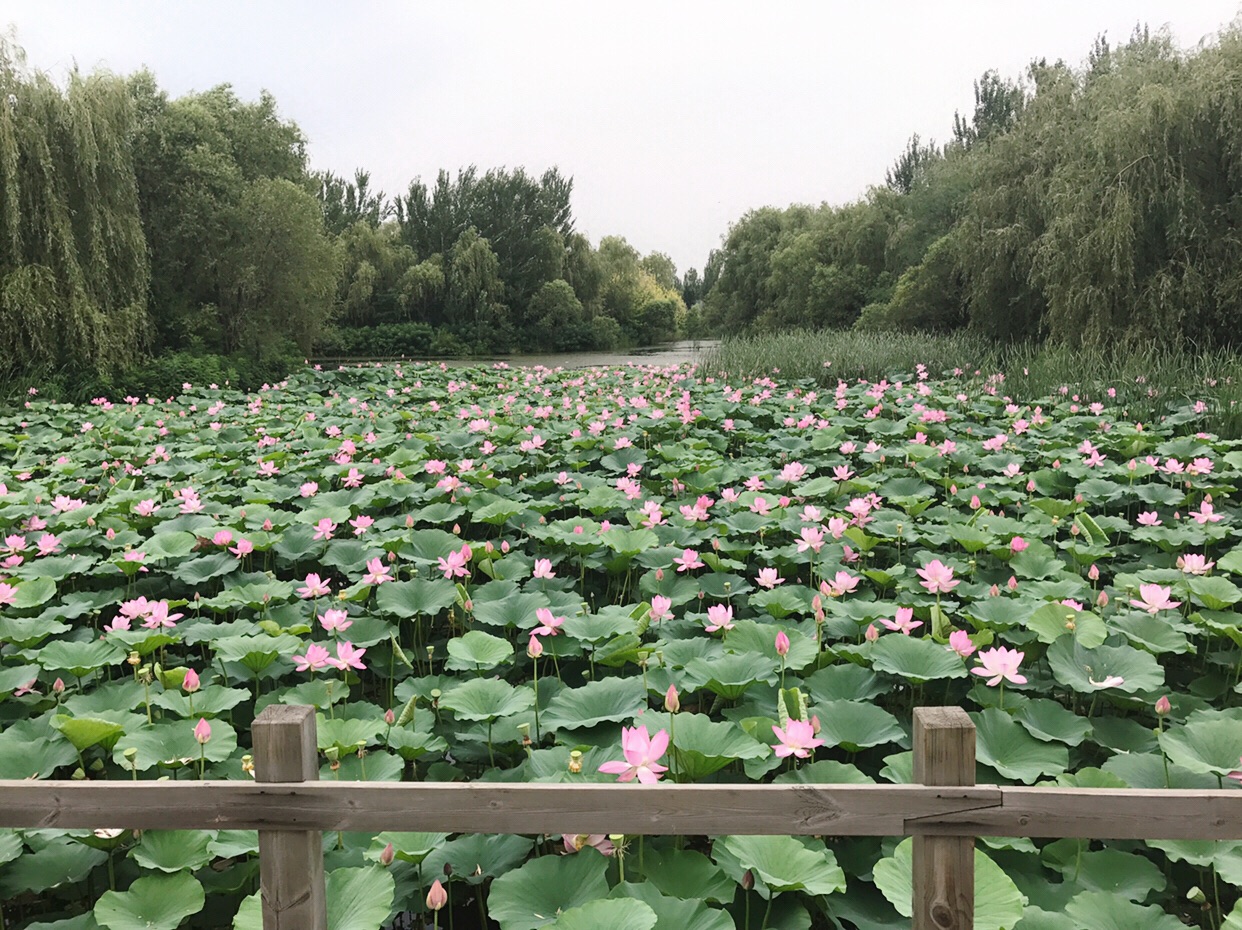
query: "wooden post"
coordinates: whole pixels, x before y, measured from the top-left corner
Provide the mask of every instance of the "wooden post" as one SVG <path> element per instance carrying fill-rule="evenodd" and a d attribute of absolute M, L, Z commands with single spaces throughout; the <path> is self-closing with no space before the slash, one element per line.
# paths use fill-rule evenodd
<path fill-rule="evenodd" d="M 913 840 L 913 930 L 974 930 L 974 836 L 926 836 L 914 835 Z M 928 786 L 973 786 L 975 782 L 976 749 L 974 724 L 960 707 L 927 707 L 914 709 L 914 782 Z"/>
<path fill-rule="evenodd" d="M 259 830 L 260 872 L 263 930 L 327 930 L 326 892 L 321 832 L 269 831 Z M 314 707 L 273 704 L 265 708 L 254 722 L 252 730 L 256 781 L 266 783 L 316 781 L 319 771 Z"/>

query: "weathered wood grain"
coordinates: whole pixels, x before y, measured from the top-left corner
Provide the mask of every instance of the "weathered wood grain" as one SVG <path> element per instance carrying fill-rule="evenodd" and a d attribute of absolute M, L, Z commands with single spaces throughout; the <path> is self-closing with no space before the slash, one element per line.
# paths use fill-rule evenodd
<path fill-rule="evenodd" d="M 923 835 L 913 837 L 913 930 L 974 930 L 974 836 Z M 975 780 L 975 726 L 963 710 L 955 707 L 915 708 L 913 738 L 914 782 L 928 786 L 971 786 Z"/>
<path fill-rule="evenodd" d="M 307 831 L 439 831 L 469 833 L 568 833 L 689 834 L 904 835 L 909 821 L 936 823 L 1002 802 L 996 788 L 934 788 L 887 785 L 693 785 L 422 783 L 305 782 L 298 784 L 264 784 L 241 782 L 149 782 L 0 781 L 0 827 L 76 828 L 110 826 L 140 829 L 245 829 Z"/>
<path fill-rule="evenodd" d="M 260 877 L 263 929 L 271 930 L 327 930 L 326 892 L 321 832 L 304 828 L 300 831 L 261 829 L 259 833 Z M 263 710 L 255 720 L 252 728 L 256 782 L 275 784 L 285 782 L 305 783 L 316 781 L 319 770 L 314 707 L 273 704 Z"/>

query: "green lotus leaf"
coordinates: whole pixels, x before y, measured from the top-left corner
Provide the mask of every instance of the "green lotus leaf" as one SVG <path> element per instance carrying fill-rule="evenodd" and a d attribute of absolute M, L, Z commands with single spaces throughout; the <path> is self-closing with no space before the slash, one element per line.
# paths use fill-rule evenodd
<path fill-rule="evenodd" d="M 716 840 L 713 846 L 713 855 L 719 863 L 723 854 L 727 855 L 743 869 L 751 871 L 755 881 L 755 887 L 765 898 L 779 892 L 800 891 L 813 895 L 824 895 L 844 891 L 846 886 L 845 875 L 837 864 L 834 854 L 816 840 L 818 851 L 791 836 L 726 836 Z"/>
<path fill-rule="evenodd" d="M 1034 698 L 1024 703 L 1013 716 L 1031 735 L 1040 740 L 1066 743 L 1070 746 L 1077 746 L 1092 733 L 1091 723 L 1085 718 L 1079 716 L 1055 701 L 1038 698 Z"/>
<path fill-rule="evenodd" d="M 610 860 L 590 848 L 573 855 L 538 857 L 499 877 L 493 882 L 488 895 L 488 915 L 500 924 L 501 930 L 532 930 L 552 923 L 558 914 L 607 896 L 609 889 L 606 872 Z"/>
<path fill-rule="evenodd" d="M 1151 654 L 1126 645 L 1103 645 L 1089 650 L 1075 640 L 1060 638 L 1048 648 L 1047 659 L 1058 682 L 1081 693 L 1094 693 L 1102 689 L 1102 683 L 1114 677 L 1121 677 L 1123 681 L 1112 686 L 1118 691 L 1130 694 L 1141 691 L 1154 691 L 1164 684 L 1164 672 Z"/>
<path fill-rule="evenodd" d="M 48 601 L 56 595 L 56 583 L 51 577 L 41 576 L 17 584 L 12 607 L 17 610 L 26 610 L 39 606 Z"/>
<path fill-rule="evenodd" d="M 393 844 L 395 857 L 400 860 L 416 864 L 420 863 L 433 852 L 443 847 L 448 837 L 448 833 L 426 832 L 385 832 L 375 836 L 369 850 L 375 854 L 374 859 L 389 843 Z"/>
<path fill-rule="evenodd" d="M 649 529 L 625 529 L 614 527 L 601 534 L 598 539 L 612 551 L 624 557 L 632 558 L 647 550 L 655 548 L 660 544 L 659 537 Z"/>
<path fill-rule="evenodd" d="M 820 760 L 809 764 L 801 765 L 792 771 L 782 773 L 774 778 L 774 783 L 813 784 L 875 784 L 874 780 L 854 765 L 833 760 Z"/>
<path fill-rule="evenodd" d="M 144 868 L 171 873 L 187 869 L 193 872 L 210 862 L 215 855 L 208 848 L 214 838 L 214 833 L 200 830 L 191 831 L 149 830 L 143 832 L 141 842 L 130 850 L 129 856 Z"/>
<path fill-rule="evenodd" d="M 36 660 L 47 672 L 65 671 L 79 678 L 84 677 L 92 671 L 119 663 L 125 658 L 126 653 L 113 643 L 97 640 L 86 642 L 62 641 L 49 643 L 38 651 Z"/>
<path fill-rule="evenodd" d="M 1222 776 L 1242 769 L 1242 728 L 1236 720 L 1223 717 L 1213 718 L 1195 715 L 1185 725 L 1169 727 L 1162 732 L 1159 738 L 1160 745 L 1170 761 L 1192 772 Z"/>
<path fill-rule="evenodd" d="M 1185 582 L 1191 593 L 1192 599 L 1197 603 L 1211 610 L 1224 610 L 1242 600 L 1242 590 L 1226 578 L 1219 576 L 1191 577 Z"/>
<path fill-rule="evenodd" d="M 739 725 L 726 722 L 714 722 L 707 715 L 682 712 L 676 715 L 672 739 L 673 753 L 675 757 L 675 770 L 679 778 L 693 781 L 707 776 L 723 768 L 732 761 L 758 758 L 768 755 L 771 751 L 767 745 L 746 734 Z"/>
<path fill-rule="evenodd" d="M 209 580 L 238 570 L 241 563 L 232 554 L 225 552 L 217 552 L 182 561 L 170 573 L 180 581 L 191 586 L 202 585 Z"/>
<path fill-rule="evenodd" d="M 450 657 L 445 667 L 450 670 L 482 671 L 491 669 L 510 660 L 514 653 L 514 648 L 508 641 L 478 630 L 471 630 L 461 636 L 450 639 L 446 645 Z"/>
<path fill-rule="evenodd" d="M 472 721 L 484 721 L 519 713 L 533 706 L 535 693 L 528 687 L 515 687 L 502 680 L 477 678 L 468 681 L 454 688 L 441 698 L 440 706 L 454 713 L 459 720 Z"/>
<path fill-rule="evenodd" d="M 826 747 L 840 746 L 853 754 L 861 749 L 892 742 L 905 742 L 907 735 L 894 716 L 876 705 L 857 701 L 832 701 L 816 705 L 814 709 L 819 718 L 821 728 L 818 737 L 823 740 Z"/>
<path fill-rule="evenodd" d="M 1027 628 L 1036 633 L 1042 643 L 1053 643 L 1059 638 L 1070 635 L 1084 647 L 1093 648 L 1102 644 L 1107 637 L 1107 628 L 1097 615 L 1088 611 L 1077 611 L 1073 608 L 1057 603 L 1049 603 L 1035 610 L 1026 623 Z"/>
<path fill-rule="evenodd" d="M 890 684 L 866 667 L 845 663 L 839 663 L 820 669 L 804 679 L 806 688 L 815 702 L 823 703 L 831 701 L 846 700 L 868 701 L 890 690 Z"/>
<path fill-rule="evenodd" d="M 902 677 L 916 683 L 939 679 L 965 677 L 968 673 L 962 659 L 954 652 L 941 644 L 929 639 L 897 634 L 889 634 L 881 637 L 871 648 L 870 655 L 873 669 Z"/>
<path fill-rule="evenodd" d="M 125 727 L 112 721 L 90 717 L 77 718 L 59 713 L 53 720 L 53 726 L 60 730 L 79 753 L 94 745 L 99 745 L 109 750 L 125 732 Z"/>
<path fill-rule="evenodd" d="M 133 731 L 128 731 L 117 740 L 113 748 L 113 760 L 124 771 L 129 771 L 132 767 L 141 772 L 161 764 L 173 767 L 198 763 L 202 757 L 209 762 L 222 762 L 230 758 L 237 747 L 237 733 L 225 720 L 211 720 L 211 737 L 206 744 L 199 744 L 194 735 L 195 721 L 186 720 L 170 721 L 157 721 Z M 125 749 L 136 749 L 137 753 L 132 763 L 124 756 Z"/>
<path fill-rule="evenodd" d="M 125 892 L 107 891 L 101 896 L 94 909 L 94 915 L 97 922 L 108 930 L 175 930 L 186 917 L 197 913 L 204 907 L 205 899 L 203 885 L 186 871 L 173 874 L 137 878 Z"/>
<path fill-rule="evenodd" d="M 978 849 L 974 851 L 975 867 L 975 930 L 1012 930 L 1023 916 L 1024 899 L 1011 878 L 985 853 Z M 913 889 L 912 884 L 913 838 L 906 838 L 895 848 L 893 856 L 879 860 L 873 868 L 874 882 L 892 906 L 906 919 L 912 916 Z M 1098 930 L 1098 926 L 1089 922 L 1077 925 Z"/>
<path fill-rule="evenodd" d="M 62 836 L 53 839 L 45 845 L 8 863 L 0 874 L 0 892 L 6 901 L 26 892 L 38 894 L 57 887 L 82 881 L 108 857 L 106 853 Z"/>
<path fill-rule="evenodd" d="M 142 551 L 146 553 L 148 560 L 155 561 L 166 559 L 180 559 L 190 554 L 195 548 L 197 544 L 197 537 L 191 532 L 171 531 L 173 532 L 157 532 L 142 544 Z"/>
<path fill-rule="evenodd" d="M 656 912 L 647 904 L 641 901 L 626 898 L 597 900 L 566 910 L 549 926 L 558 930 L 652 930 L 656 925 L 658 918 Z"/>
<path fill-rule="evenodd" d="M 451 866 L 454 880 L 463 880 L 473 885 L 479 885 L 489 879 L 498 877 L 520 866 L 527 858 L 534 846 L 534 840 L 523 836 L 470 834 L 458 837 L 432 850 L 424 859 L 423 868 L 425 874 L 433 875 L 444 874 L 444 866 Z M 373 852 L 378 857 L 374 843 L 368 856 Z"/>
<path fill-rule="evenodd" d="M 189 695 L 180 690 L 167 690 L 153 697 L 152 703 L 184 718 L 206 717 L 210 719 L 232 709 L 251 697 L 251 693 L 244 689 L 209 686 Z"/>
<path fill-rule="evenodd" d="M 390 871 L 377 865 L 360 868 L 337 868 L 326 875 L 327 930 L 373 930 L 384 922 L 391 912 L 395 894 L 394 878 Z"/>
<path fill-rule="evenodd" d="M 784 662 L 786 669 L 797 671 L 803 669 L 816 660 L 819 654 L 813 635 L 808 635 L 792 624 L 757 623 L 753 621 L 740 621 L 724 635 L 724 647 L 730 652 L 766 657 L 770 666 L 779 670 L 782 661 L 775 648 L 775 640 L 778 632 L 784 631 L 790 640 L 790 646 Z M 752 607 L 755 600 L 751 597 Z"/>
<path fill-rule="evenodd" d="M 694 659 L 685 666 L 685 686 L 692 689 L 705 688 L 728 700 L 737 700 L 753 685 L 762 681 L 772 684 L 779 679 L 778 667 L 765 657 L 753 654 L 744 655 L 727 654 L 723 657 L 709 660 L 703 659 Z"/>
<path fill-rule="evenodd" d="M 515 592 L 495 601 L 487 601 L 479 597 L 474 600 L 474 618 L 479 622 L 490 626 L 511 627 L 521 630 L 530 630 L 538 625 L 536 611 L 549 605 L 548 596 L 541 592 Z"/>
<path fill-rule="evenodd" d="M 1089 840 L 1061 839 L 1047 845 L 1041 852 L 1041 858 L 1046 865 L 1062 873 L 1066 882 L 1076 884 L 1083 890 L 1119 894 L 1136 903 L 1144 903 L 1153 892 L 1163 891 L 1166 884 L 1165 876 L 1157 865 L 1143 855 L 1110 848 L 1091 851 Z"/>
<path fill-rule="evenodd" d="M 1195 651 L 1184 632 L 1165 619 L 1143 612 L 1132 612 L 1113 620 L 1112 627 L 1122 632 L 1131 643 L 1156 655 L 1169 653 L 1182 654 Z"/>
<path fill-rule="evenodd" d="M 627 882 L 613 886 L 610 897 L 641 901 L 655 913 L 657 920 L 656 928 L 667 927 L 679 930 L 736 930 L 736 925 L 732 916 L 721 910 L 710 907 L 701 900 L 685 900 L 663 894 L 649 881 L 637 883 Z"/>
<path fill-rule="evenodd" d="M 1100 892 L 1085 892 L 1074 897 L 1065 907 L 1065 915 L 1075 922 L 1075 926 L 1100 930 L 1185 930 L 1185 925 L 1175 917 L 1165 913 L 1155 906 L 1144 907 L 1127 900 L 1123 895 Z"/>
<path fill-rule="evenodd" d="M 718 903 L 732 903 L 738 886 L 723 871 L 704 854 L 695 850 L 670 848 L 664 849 L 652 848 L 645 851 L 645 876 L 648 884 L 652 885 L 664 895 L 675 898 Z"/>
<path fill-rule="evenodd" d="M 434 616 L 457 601 L 457 592 L 453 583 L 441 578 L 430 580 L 417 580 L 405 582 L 394 582 L 380 585 L 375 594 L 376 607 L 380 614 L 406 619 L 418 616 Z"/>
<path fill-rule="evenodd" d="M 1065 746 L 1040 741 L 1029 734 L 1025 728 L 1004 712 L 994 707 L 971 715 L 976 724 L 977 755 L 978 761 L 992 767 L 1004 777 L 1031 784 L 1043 776 L 1054 776 L 1065 771 L 1069 766 L 1068 751 Z"/>
<path fill-rule="evenodd" d="M 546 709 L 541 715 L 541 725 L 547 730 L 586 728 L 603 722 L 628 720 L 646 705 L 646 694 L 643 689 L 641 677 L 610 677 L 591 682 L 581 687 L 564 689 L 549 701 Z"/>

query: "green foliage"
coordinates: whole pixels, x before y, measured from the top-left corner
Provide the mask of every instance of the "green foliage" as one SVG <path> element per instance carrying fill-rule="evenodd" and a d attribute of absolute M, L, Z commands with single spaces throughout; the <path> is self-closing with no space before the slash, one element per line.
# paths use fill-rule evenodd
<path fill-rule="evenodd" d="M 0 108 L 0 338 L 6 347 L 0 377 L 67 367 L 106 376 L 135 357 L 142 343 L 149 271 L 130 146 L 135 117 L 124 80 L 102 72 L 86 75 L 72 70 L 63 89 L 44 73 L 27 69 L 22 51 L 0 38 L 0 99 L 13 102 Z"/>

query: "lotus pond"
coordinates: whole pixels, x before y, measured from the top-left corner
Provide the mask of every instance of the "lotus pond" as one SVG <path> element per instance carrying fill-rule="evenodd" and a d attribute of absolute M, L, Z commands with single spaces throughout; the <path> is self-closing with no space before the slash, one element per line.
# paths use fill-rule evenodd
<path fill-rule="evenodd" d="M 1232 787 L 1242 752 L 1239 506 L 1242 448 L 1201 431 L 1212 398 L 1190 399 L 1158 422 L 1137 424 L 1105 397 L 1007 398 L 1001 379 L 958 371 L 818 390 L 809 382 L 727 381 L 690 368 L 456 369 L 420 365 L 306 372 L 252 396 L 195 384 L 172 400 L 59 405 L 36 398 L 0 417 L 0 778 L 250 779 L 249 725 L 273 701 L 316 706 L 323 779 L 615 782 L 617 791 L 642 791 L 648 782 L 908 783 L 913 706 L 963 705 L 978 725 L 979 782 L 1115 787 Z M 910 842 L 890 838 L 502 836 L 391 833 L 324 837 L 333 930 L 432 925 L 582 928 L 895 928 L 909 926 Z M 7 928 L 258 928 L 256 834 L 239 831 L 128 832 L 0 831 L 0 897 Z M 979 930 L 1241 928 L 1242 842 L 1101 842 L 984 838 L 977 849 Z"/>

